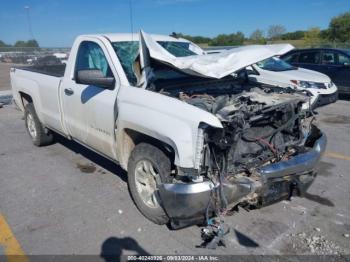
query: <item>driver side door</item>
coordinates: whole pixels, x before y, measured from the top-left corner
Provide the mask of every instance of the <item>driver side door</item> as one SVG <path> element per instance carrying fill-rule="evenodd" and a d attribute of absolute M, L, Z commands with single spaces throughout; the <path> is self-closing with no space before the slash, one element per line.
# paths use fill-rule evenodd
<path fill-rule="evenodd" d="M 115 149 L 114 138 L 116 115 L 117 92 L 119 81 L 115 81 L 116 85 L 112 88 L 105 88 L 100 86 L 83 84 L 78 83 L 77 78 L 77 72 L 80 70 L 100 70 L 104 77 L 114 77 L 118 76 L 112 72 L 111 61 L 103 42 L 97 39 L 81 42 L 77 51 L 73 78 L 67 77 L 64 78 L 61 91 L 63 113 L 66 127 L 72 138 L 85 145 L 107 156 L 111 157 L 115 157 Z"/>

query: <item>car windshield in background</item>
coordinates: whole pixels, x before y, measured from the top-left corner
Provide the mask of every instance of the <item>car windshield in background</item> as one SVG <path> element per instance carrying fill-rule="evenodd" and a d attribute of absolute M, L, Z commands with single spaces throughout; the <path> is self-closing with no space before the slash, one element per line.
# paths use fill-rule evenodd
<path fill-rule="evenodd" d="M 278 72 L 281 71 L 294 70 L 295 68 L 295 67 L 280 59 L 276 57 L 272 57 L 257 63 L 257 66 L 262 69 L 270 71 L 274 71 Z"/>
<path fill-rule="evenodd" d="M 158 41 L 157 43 L 159 44 L 170 53 L 175 56 L 178 57 L 183 57 L 188 56 L 195 55 L 197 54 L 190 50 L 190 43 L 186 42 L 165 41 Z"/>
<path fill-rule="evenodd" d="M 139 41 L 122 41 L 120 42 L 113 42 L 112 45 L 116 53 L 130 84 L 136 85 L 137 79 L 134 73 L 133 69 L 133 65 L 139 51 Z M 171 54 L 177 57 L 183 57 L 187 56 L 196 55 L 193 51 L 189 50 L 190 44 L 186 42 L 164 41 L 158 41 L 159 44 Z"/>

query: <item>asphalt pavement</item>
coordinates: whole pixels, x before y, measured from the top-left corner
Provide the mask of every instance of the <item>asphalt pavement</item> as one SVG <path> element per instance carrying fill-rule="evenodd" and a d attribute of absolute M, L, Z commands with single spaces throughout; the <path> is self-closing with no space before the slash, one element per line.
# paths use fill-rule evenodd
<path fill-rule="evenodd" d="M 11 231 L 26 255 L 94 254 L 103 257 L 107 254 L 123 255 L 128 254 L 300 254 L 350 254 L 350 174 L 350 101 L 340 101 L 319 109 L 318 124 L 328 136 L 328 145 L 326 154 L 318 166 L 319 174 L 305 198 L 294 198 L 290 201 L 284 201 L 261 209 L 248 212 L 244 210 L 225 219 L 232 230 L 227 237 L 227 248 L 221 247 L 215 250 L 207 250 L 196 247 L 201 243 L 200 228 L 196 226 L 175 231 L 163 226 L 155 225 L 140 214 L 130 198 L 126 182 L 126 173 L 120 167 L 77 144 L 58 136 L 56 144 L 39 148 L 33 145 L 25 129 L 22 113 L 12 105 L 0 108 L 0 213 L 6 220 Z M 4 252 L 0 240 L 0 253 Z"/>

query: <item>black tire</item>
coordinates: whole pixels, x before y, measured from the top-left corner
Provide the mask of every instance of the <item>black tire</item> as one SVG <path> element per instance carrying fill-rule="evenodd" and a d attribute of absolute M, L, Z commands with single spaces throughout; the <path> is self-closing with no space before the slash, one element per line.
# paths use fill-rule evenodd
<path fill-rule="evenodd" d="M 34 106 L 32 103 L 28 103 L 25 107 L 25 118 L 24 116 L 26 128 L 28 133 L 32 139 L 34 145 L 38 146 L 42 146 L 52 144 L 53 140 L 53 134 L 48 130 L 44 128 L 39 119 L 37 116 Z M 34 124 L 31 128 L 35 128 L 36 134 L 36 135 L 31 134 L 31 131 L 29 130 L 28 123 L 28 118 L 29 118 L 32 117 Z"/>
<path fill-rule="evenodd" d="M 139 193 L 137 189 L 136 182 L 136 167 L 139 162 L 143 160 L 148 160 L 152 164 L 158 175 L 161 183 L 170 183 L 172 180 L 170 175 L 171 169 L 171 162 L 164 152 L 158 148 L 150 144 L 145 143 L 141 143 L 136 146 L 132 152 L 128 162 L 128 184 L 130 193 L 133 200 L 135 204 L 141 213 L 147 218 L 153 222 L 157 224 L 162 225 L 168 223 L 169 219 L 161 205 L 161 201 L 158 193 L 159 207 L 151 207 L 147 206 Z"/>

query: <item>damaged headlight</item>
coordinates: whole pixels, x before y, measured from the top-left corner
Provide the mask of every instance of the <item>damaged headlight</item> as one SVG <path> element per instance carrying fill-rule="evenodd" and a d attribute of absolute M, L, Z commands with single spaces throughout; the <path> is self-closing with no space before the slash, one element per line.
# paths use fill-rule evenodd
<path fill-rule="evenodd" d="M 325 88 L 325 84 L 321 83 L 319 83 L 308 81 L 292 80 L 290 80 L 291 82 L 301 88 L 316 88 L 317 89 L 321 88 Z"/>
<path fill-rule="evenodd" d="M 205 126 L 201 125 L 200 125 L 198 129 L 197 136 L 195 152 L 195 159 L 194 168 L 198 170 L 200 169 L 202 162 L 203 156 L 204 138 L 204 130 Z"/>

